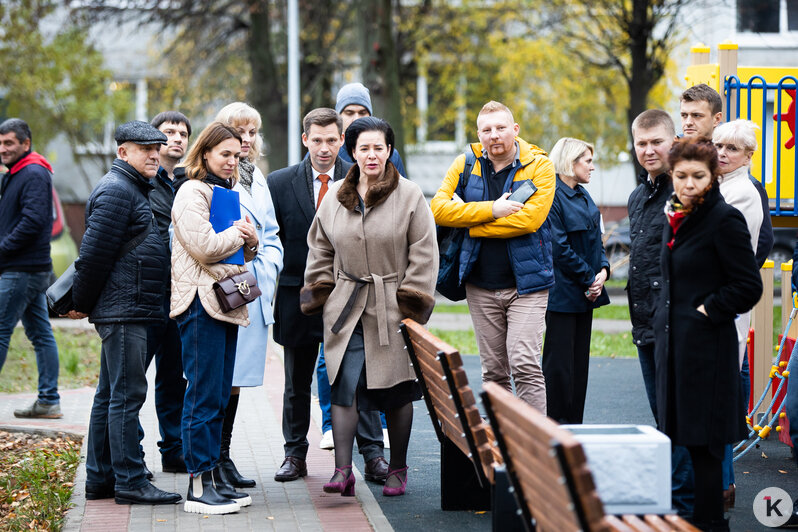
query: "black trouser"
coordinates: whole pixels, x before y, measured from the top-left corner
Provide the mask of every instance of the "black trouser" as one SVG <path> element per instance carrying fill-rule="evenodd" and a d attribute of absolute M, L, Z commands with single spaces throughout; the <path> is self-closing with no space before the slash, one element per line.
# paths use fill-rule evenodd
<path fill-rule="evenodd" d="M 168 293 L 165 306 L 166 318 L 148 328 L 148 353 L 146 363 L 148 367 L 154 357 L 156 365 L 155 386 L 155 408 L 158 419 L 161 438 L 158 445 L 165 461 L 177 460 L 183 453 L 181 431 L 183 402 L 187 383 L 183 376 L 182 353 L 180 335 L 176 321 L 168 317 L 169 302 Z"/>
<path fill-rule="evenodd" d="M 576 424 L 582 423 L 588 378 L 591 330 L 592 324 L 592 310 L 586 312 L 572 313 L 546 311 L 546 331 L 543 352 L 543 370 L 546 386 L 547 415 L 558 422 Z"/>
<path fill-rule="evenodd" d="M 310 423 L 311 387 L 313 374 L 315 370 L 319 349 L 319 342 L 309 345 L 294 347 L 284 347 L 284 362 L 285 382 L 283 400 L 283 416 L 282 425 L 285 455 L 306 459 L 309 444 L 307 438 Z M 357 429 L 357 440 L 359 451 L 367 461 L 383 455 L 382 429 L 378 411 L 361 413 Z"/>
<path fill-rule="evenodd" d="M 721 458 L 713 455 L 707 446 L 687 446 L 690 455 L 694 471 L 695 491 L 695 500 L 693 518 L 695 524 L 708 524 L 718 522 L 724 519 L 723 496 Z"/>

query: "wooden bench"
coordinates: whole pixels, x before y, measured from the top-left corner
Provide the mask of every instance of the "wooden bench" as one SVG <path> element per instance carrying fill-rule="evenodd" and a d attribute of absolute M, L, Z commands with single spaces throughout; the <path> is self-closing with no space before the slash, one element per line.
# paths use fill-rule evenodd
<path fill-rule="evenodd" d="M 523 514 L 523 522 L 526 530 L 566 532 L 571 531 L 699 531 L 694 527 L 676 515 L 614 516 L 605 514 L 602 502 L 598 494 L 581 445 L 569 432 L 495 383 L 484 383 L 482 398 L 501 451 L 518 506 Z"/>
<path fill-rule="evenodd" d="M 443 510 L 489 510 L 497 504 L 491 500 L 493 493 L 492 485 L 496 482 L 495 469 L 503 463 L 490 426 L 480 415 L 473 392 L 470 388 L 460 355 L 456 349 L 434 336 L 421 325 L 410 319 L 404 319 L 400 327 L 419 382 L 422 387 L 429 414 L 441 446 L 441 506 Z M 504 497 L 511 505 L 515 504 L 511 497 Z"/>

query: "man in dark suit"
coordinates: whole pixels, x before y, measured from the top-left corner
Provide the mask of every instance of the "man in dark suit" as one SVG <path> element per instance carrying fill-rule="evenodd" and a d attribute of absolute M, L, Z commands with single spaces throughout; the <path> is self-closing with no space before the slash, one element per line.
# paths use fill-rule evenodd
<path fill-rule="evenodd" d="M 282 428 L 285 441 L 285 459 L 274 477 L 276 481 L 291 481 L 307 475 L 306 458 L 309 444 L 307 438 L 310 420 L 310 390 L 320 344 L 323 340 L 323 325 L 321 316 L 305 316 L 300 310 L 299 293 L 304 281 L 304 274 L 308 252 L 307 234 L 319 203 L 328 190 L 328 182 L 342 179 L 352 165 L 338 159 L 338 152 L 343 142 L 342 120 L 332 108 L 318 108 L 308 113 L 303 120 L 303 144 L 309 149 L 309 157 L 298 164 L 270 173 L 267 180 L 280 230 L 279 236 L 285 252 L 283 269 L 280 275 L 275 302 L 274 340 L 284 347 L 284 362 L 285 380 Z M 360 417 L 357 437 L 359 449 L 366 463 L 365 478 L 384 482 L 388 467 L 383 455 L 382 433 L 378 413 L 372 412 Z"/>

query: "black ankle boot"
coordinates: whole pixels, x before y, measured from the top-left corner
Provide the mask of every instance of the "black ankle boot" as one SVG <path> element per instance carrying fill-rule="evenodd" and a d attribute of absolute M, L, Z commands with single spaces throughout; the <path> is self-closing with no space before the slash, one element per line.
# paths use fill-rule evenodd
<path fill-rule="evenodd" d="M 252 503 L 252 499 L 248 494 L 241 492 L 237 492 L 234 488 L 226 474 L 225 470 L 218 465 L 214 472 L 214 478 L 217 492 L 221 495 L 236 502 L 239 506 L 244 507 L 248 506 Z"/>
<path fill-rule="evenodd" d="M 184 507 L 184 511 L 189 513 L 212 514 L 216 515 L 237 512 L 241 506 L 234 501 L 221 495 L 215 486 L 213 471 L 207 471 L 198 476 L 189 478 L 189 487 Z"/>
<path fill-rule="evenodd" d="M 223 469 L 226 479 L 232 487 L 239 488 L 252 488 L 256 486 L 256 480 L 245 478 L 239 472 L 230 457 L 230 446 L 234 422 L 237 410 L 240 395 L 236 394 L 230 396 L 226 409 L 223 423 L 220 454 L 220 459 L 218 465 L 219 469 Z"/>

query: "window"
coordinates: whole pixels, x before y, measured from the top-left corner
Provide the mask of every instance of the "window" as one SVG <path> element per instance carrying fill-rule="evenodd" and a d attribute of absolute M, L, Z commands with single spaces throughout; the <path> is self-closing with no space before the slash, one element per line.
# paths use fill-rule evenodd
<path fill-rule="evenodd" d="M 786 0 L 787 10 L 787 21 L 788 31 L 798 31 L 798 0 Z"/>
<path fill-rule="evenodd" d="M 765 33 L 779 33 L 779 18 L 780 0 L 737 0 L 737 31 L 742 32 Z M 797 4 L 798 0 L 787 0 L 789 4 Z"/>

